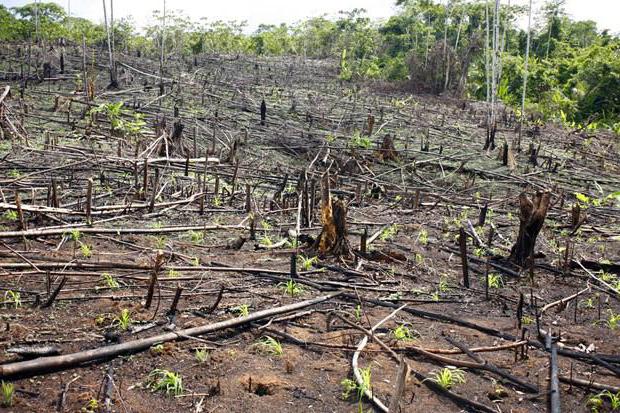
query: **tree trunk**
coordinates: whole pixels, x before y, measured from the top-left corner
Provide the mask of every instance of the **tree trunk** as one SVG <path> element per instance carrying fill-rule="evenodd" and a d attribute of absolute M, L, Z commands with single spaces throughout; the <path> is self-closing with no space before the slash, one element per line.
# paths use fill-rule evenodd
<path fill-rule="evenodd" d="M 321 220 L 323 228 L 315 243 L 314 247 L 322 254 L 331 254 L 337 256 L 351 256 L 351 248 L 347 237 L 346 220 L 347 210 L 345 202 L 340 199 L 336 198 L 332 200 L 330 195 L 329 174 L 327 173 L 323 176 L 322 191 Z"/>
<path fill-rule="evenodd" d="M 536 193 L 533 201 L 524 193 L 519 194 L 520 210 L 520 222 L 518 238 L 511 250 L 509 260 L 522 267 L 533 254 L 537 237 L 543 226 L 545 218 L 550 206 L 551 193 L 547 191 L 544 192 L 540 191 Z"/>
<path fill-rule="evenodd" d="M 107 39 L 109 56 L 109 60 L 110 82 L 108 88 L 118 88 L 118 83 L 117 79 L 116 70 L 112 48 L 112 44 L 110 32 L 110 29 L 108 25 L 107 16 L 106 5 L 105 0 L 102 0 L 103 5 L 104 19 L 104 23 L 107 35 Z"/>
<path fill-rule="evenodd" d="M 523 87 L 522 94 L 521 109 L 519 129 L 519 134 L 517 144 L 517 148 L 520 152 L 521 145 L 521 141 L 523 125 L 523 121 L 525 116 L 525 102 L 527 86 L 527 82 L 529 61 L 530 44 L 531 30 L 531 20 L 532 4 L 532 0 L 529 1 L 528 22 L 526 48 L 524 67 Z"/>

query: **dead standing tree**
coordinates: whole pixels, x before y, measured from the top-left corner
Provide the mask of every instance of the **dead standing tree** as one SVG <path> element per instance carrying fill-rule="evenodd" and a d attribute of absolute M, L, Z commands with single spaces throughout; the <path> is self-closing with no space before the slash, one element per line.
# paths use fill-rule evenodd
<path fill-rule="evenodd" d="M 540 191 L 536 193 L 533 201 L 524 193 L 519 194 L 520 210 L 520 223 L 518 237 L 516 242 L 511 249 L 509 260 L 518 265 L 523 267 L 528 259 L 533 255 L 537 236 L 542 228 L 545 219 L 550 206 L 551 193 L 547 191 L 544 192 Z"/>
<path fill-rule="evenodd" d="M 107 40 L 109 57 L 109 65 L 110 83 L 108 86 L 109 89 L 116 89 L 119 87 L 117 78 L 116 65 L 114 59 L 113 45 L 111 38 L 111 31 L 114 28 L 110 28 L 108 25 L 106 6 L 105 0 L 103 0 L 104 23 L 107 36 Z M 110 25 L 111 26 L 114 24 L 111 18 Z M 111 9 L 112 7 L 112 0 L 111 1 Z"/>

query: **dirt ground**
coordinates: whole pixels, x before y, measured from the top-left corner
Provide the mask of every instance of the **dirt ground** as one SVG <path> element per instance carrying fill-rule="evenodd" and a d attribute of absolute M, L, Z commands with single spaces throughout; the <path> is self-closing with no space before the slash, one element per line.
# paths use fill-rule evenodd
<path fill-rule="evenodd" d="M 0 138 L 0 289 L 1 294 L 0 377 L 15 388 L 9 412 L 349 412 L 381 410 L 355 389 L 344 395 L 343 380 L 353 378 L 352 358 L 366 331 L 390 314 L 359 354 L 359 367 L 370 376 L 371 394 L 387 406 L 393 403 L 399 363 L 375 338 L 396 352 L 410 368 L 399 405 L 390 411 L 415 412 L 484 411 L 428 387 L 439 373 L 459 367 L 449 391 L 498 413 L 548 411 L 551 357 L 539 335 L 550 333 L 557 342 L 562 412 L 590 412 L 595 394 L 620 387 L 620 207 L 612 193 L 620 190 L 620 139 L 604 131 L 570 131 L 553 124 L 525 123 L 519 151 L 513 113 L 501 108 L 496 150 L 483 151 L 485 110 L 480 103 L 408 94 L 393 85 L 338 82 L 336 62 L 202 55 L 195 61 L 169 61 L 164 98 L 159 97 L 157 61 L 122 54 L 121 90 L 106 90 L 105 52 L 95 49 L 88 70 L 96 91 L 92 104 L 85 104 L 77 77 L 82 72 L 80 47 L 66 47 L 66 73 L 41 81 L 34 79 L 44 54 L 36 49 L 28 83 L 20 98 L 19 57 L 12 45 L 0 45 L 0 73 L 11 92 L 0 108 L 4 140 Z M 7 350 L 25 346 L 54 346 L 65 355 L 241 317 L 337 292 L 342 293 L 321 303 L 195 337 L 182 337 L 140 351 L 51 371 L 9 375 L 4 368 L 23 358 Z M 519 229 L 519 193 L 551 192 L 551 206 L 536 245 L 535 264 L 520 268 L 507 260 Z M 346 201 L 349 255 L 318 254 L 312 242 L 321 232 L 321 179 L 329 169 L 331 194 Z M 145 114 L 141 132 L 114 129 L 106 112 L 88 114 L 97 104 L 124 101 L 122 121 L 135 122 L 134 113 Z M 159 369 L 178 374 L 183 391 L 176 395 L 153 389 L 152 374 Z M 465 288 L 458 239 L 460 227 L 466 230 L 470 287 Z M 393 138 L 396 157 L 391 159 L 378 149 L 387 134 Z M 517 165 L 503 165 L 501 153 L 504 141 L 510 143 Z M 459 351 L 448 339 L 475 349 L 479 362 Z M 151 308 L 144 308 L 153 275 L 156 280 Z M 494 365 L 497 371 L 461 366 L 460 362 Z M 267 107 L 266 124 L 260 125 L 259 107 L 264 98 Z M 609 398 L 603 395 L 599 412 L 613 411 Z M 56 68 L 59 47 L 45 55 Z M 296 254 L 296 276 L 291 283 L 291 254 Z M 176 311 L 169 311 L 177 290 L 182 289 Z M 506 375 L 536 388 L 528 391 Z M 274 339 L 276 346 L 261 345 L 266 337 Z M 375 121 L 369 134 L 369 109 Z M 365 254 L 360 251 L 363 236 L 367 245 Z"/>

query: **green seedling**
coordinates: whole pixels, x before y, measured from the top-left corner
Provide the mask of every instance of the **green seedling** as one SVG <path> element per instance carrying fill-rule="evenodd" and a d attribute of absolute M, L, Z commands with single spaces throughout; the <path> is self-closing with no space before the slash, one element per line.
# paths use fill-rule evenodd
<path fill-rule="evenodd" d="M 272 337 L 268 336 L 264 336 L 259 339 L 259 341 L 253 346 L 257 349 L 259 353 L 269 355 L 276 356 L 280 356 L 283 354 L 283 350 L 282 346 L 279 341 L 278 341 Z"/>
<path fill-rule="evenodd" d="M 302 255 L 299 255 L 297 258 L 301 266 L 304 271 L 309 271 L 312 267 L 312 266 L 318 262 L 318 257 L 311 257 L 309 258 Z"/>
<path fill-rule="evenodd" d="M 129 329 L 129 328 L 133 322 L 130 312 L 128 309 L 122 309 L 120 313 L 115 319 L 114 321 L 115 323 L 121 331 L 125 331 Z"/>
<path fill-rule="evenodd" d="M 446 367 L 435 373 L 432 377 L 428 379 L 436 383 L 444 389 L 448 390 L 457 384 L 462 384 L 466 382 L 464 373 L 462 369 Z"/>
<path fill-rule="evenodd" d="M 8 210 L 3 214 L 3 218 L 9 221 L 13 222 L 18 220 L 18 212 L 13 210 Z"/>
<path fill-rule="evenodd" d="M 15 309 L 16 309 L 21 306 L 21 296 L 20 292 L 12 291 L 13 290 L 9 290 L 5 292 L 4 297 L 4 304 L 9 305 L 13 305 Z"/>
<path fill-rule="evenodd" d="M 249 307 L 247 304 L 242 304 L 238 306 L 233 308 L 232 307 L 232 311 L 236 313 L 239 317 L 246 317 L 250 314 Z"/>
<path fill-rule="evenodd" d="M 303 292 L 303 288 L 293 280 L 289 280 L 285 283 L 282 283 L 278 284 L 279 288 L 287 295 L 291 295 L 289 296 L 294 297 L 301 295 Z"/>
<path fill-rule="evenodd" d="M 163 369 L 154 369 L 149 375 L 147 384 L 147 388 L 154 392 L 156 391 L 165 392 L 166 395 L 172 395 L 177 396 L 183 394 L 183 388 L 182 377 L 177 373 Z"/>
<path fill-rule="evenodd" d="M 6 408 L 11 407 L 13 404 L 14 392 L 15 391 L 14 384 L 9 382 L 2 381 L 1 383 L 2 399 L 2 406 Z"/>
<path fill-rule="evenodd" d="M 107 287 L 112 289 L 114 290 L 119 288 L 120 286 L 118 282 L 115 277 L 108 273 L 102 273 L 102 278 Z"/>
<path fill-rule="evenodd" d="M 389 226 L 384 228 L 381 232 L 380 236 L 379 237 L 381 241 L 387 241 L 393 238 L 398 232 L 399 228 L 397 224 L 393 224 Z"/>
<path fill-rule="evenodd" d="M 396 340 L 401 341 L 410 341 L 414 339 L 414 335 L 411 330 L 407 327 L 403 325 L 400 325 L 393 330 L 391 331 L 392 335 Z"/>
<path fill-rule="evenodd" d="M 210 354 L 208 350 L 206 349 L 196 349 L 195 352 L 195 358 L 198 362 L 198 363 L 202 364 L 208 361 Z"/>

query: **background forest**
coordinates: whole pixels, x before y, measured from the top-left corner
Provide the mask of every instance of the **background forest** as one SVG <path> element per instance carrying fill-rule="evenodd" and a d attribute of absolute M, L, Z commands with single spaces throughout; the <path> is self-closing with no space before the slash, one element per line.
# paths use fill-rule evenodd
<path fill-rule="evenodd" d="M 494 2 L 450 0 L 446 3 L 432 0 L 397 0 L 398 12 L 386 21 L 376 22 L 366 17 L 363 8 L 342 12 L 335 21 L 324 17 L 311 18 L 292 25 L 262 25 L 253 33 L 247 33 L 244 22 L 209 21 L 207 16 L 194 21 L 179 11 L 154 11 L 154 24 L 138 30 L 130 17 L 112 21 L 112 40 L 117 51 L 144 54 L 158 58 L 164 38 L 164 59 L 208 53 L 228 54 L 285 55 L 339 59 L 339 76 L 344 81 L 371 79 L 400 82 L 399 86 L 407 90 L 483 100 L 489 96 L 488 81 L 493 37 Z M 620 134 L 620 39 L 606 30 L 599 31 L 594 21 L 573 21 L 565 14 L 562 0 L 548 0 L 539 15 L 532 16 L 528 68 L 524 67 L 529 32 L 516 24 L 531 14 L 527 7 L 501 6 L 498 22 L 500 56 L 497 69 L 497 97 L 504 103 L 521 110 L 524 72 L 528 71 L 524 110 L 538 119 L 557 120 L 572 128 L 610 128 Z M 82 18 L 68 17 L 63 8 L 54 3 L 30 4 L 9 9 L 0 5 L 0 41 L 34 39 L 49 42 L 62 38 L 81 44 L 83 37 L 90 46 L 105 48 L 107 39 L 105 27 Z"/>

